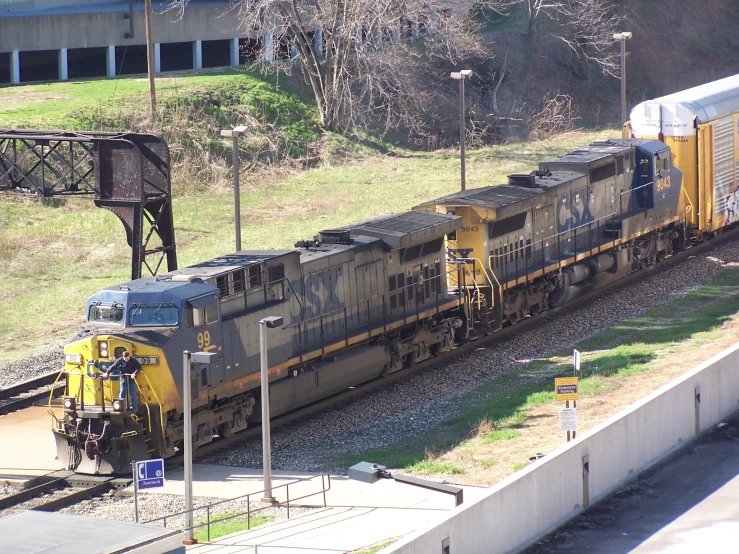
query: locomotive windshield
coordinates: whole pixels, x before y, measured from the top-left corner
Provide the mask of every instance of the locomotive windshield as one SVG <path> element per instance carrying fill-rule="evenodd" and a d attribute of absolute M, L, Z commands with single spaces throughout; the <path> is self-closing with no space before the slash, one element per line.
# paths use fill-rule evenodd
<path fill-rule="evenodd" d="M 129 309 L 129 325 L 134 326 L 178 326 L 179 318 L 178 308 L 172 303 L 162 303 L 156 305 L 136 304 Z"/>
<path fill-rule="evenodd" d="M 99 303 L 90 306 L 88 317 L 88 322 L 111 324 L 122 324 L 124 316 L 124 308 L 121 304 L 115 303 L 106 305 Z"/>

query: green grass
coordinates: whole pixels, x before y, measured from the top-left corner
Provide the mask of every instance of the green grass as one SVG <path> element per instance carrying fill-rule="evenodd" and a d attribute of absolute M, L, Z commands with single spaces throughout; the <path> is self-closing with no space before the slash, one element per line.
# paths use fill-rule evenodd
<path fill-rule="evenodd" d="M 0 262 L 3 268 L 3 289 L 0 298 L 0 354 L 4 361 L 26 356 L 47 339 L 68 337 L 83 322 L 85 299 L 98 290 L 127 280 L 130 273 L 130 252 L 122 225 L 111 212 L 95 208 L 89 200 L 71 200 L 55 208 L 34 201 L 3 198 L 0 202 Z M 400 211 L 458 189 L 459 159 L 455 152 L 415 153 L 401 151 L 392 156 L 376 157 L 348 165 L 324 166 L 268 180 L 242 175 L 242 244 L 245 249 L 290 249 L 297 240 L 311 238 L 317 231 Z M 183 267 L 234 251 L 232 193 L 174 195 L 173 204 L 179 267 Z M 614 132 L 605 131 L 530 143 L 473 150 L 468 155 L 467 183 L 470 188 L 505 182 L 506 174 L 530 171 L 541 160 Z"/>
<path fill-rule="evenodd" d="M 509 428 L 504 428 L 485 433 L 480 436 L 480 440 L 482 444 L 488 444 L 499 441 L 504 440 L 510 440 L 517 437 L 521 436 L 521 432 L 515 429 Z"/>
<path fill-rule="evenodd" d="M 253 515 L 249 521 L 246 513 L 239 511 L 228 511 L 221 513 L 215 514 L 211 516 L 211 521 L 216 520 L 223 520 L 210 524 L 210 540 L 234 533 L 251 529 L 275 520 L 275 516 L 266 514 Z M 205 521 L 199 521 L 194 534 L 194 538 L 200 542 L 206 542 L 208 539 L 208 531 Z"/>
<path fill-rule="evenodd" d="M 586 396 L 614 388 L 613 377 L 626 377 L 649 370 L 652 362 L 696 346 L 716 337 L 722 324 L 739 311 L 739 269 L 730 268 L 718 273 L 710 282 L 669 303 L 654 307 L 641 316 L 627 321 L 576 345 L 583 355 L 581 367 L 580 396 Z M 449 411 L 456 414 L 433 431 L 384 448 L 338 458 L 338 462 L 350 465 L 356 461 L 366 460 L 397 468 L 428 470 L 432 466 L 424 465 L 427 451 L 442 454 L 458 447 L 469 453 L 475 447 L 469 437 L 477 436 L 482 444 L 516 437 L 527 420 L 527 409 L 555 401 L 553 381 L 555 377 L 572 375 L 572 353 L 569 349 L 549 357 L 531 362 L 525 368 L 502 376 L 453 400 Z M 493 430 L 479 434 L 480 422 Z"/>
<path fill-rule="evenodd" d="M 423 460 L 407 467 L 407 470 L 423 475 L 434 474 L 464 474 L 464 469 L 451 464 L 442 464 L 429 460 Z"/>
<path fill-rule="evenodd" d="M 517 462 L 513 467 L 513 471 L 516 472 L 525 468 L 529 465 L 530 462 Z"/>

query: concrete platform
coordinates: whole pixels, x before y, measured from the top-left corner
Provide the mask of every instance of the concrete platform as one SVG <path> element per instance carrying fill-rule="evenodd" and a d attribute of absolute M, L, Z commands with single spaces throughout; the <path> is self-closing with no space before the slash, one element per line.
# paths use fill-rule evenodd
<path fill-rule="evenodd" d="M 35 406 L 20 411 L 11 413 L 0 417 L 0 436 L 2 436 L 2 447 L 0 447 L 0 484 L 10 483 L 18 485 L 36 477 L 47 474 L 65 467 L 65 463 L 55 459 L 56 453 L 56 447 L 54 438 L 52 434 L 52 418 L 48 413 L 46 407 Z"/>
<path fill-rule="evenodd" d="M 90 518 L 85 516 L 28 510 L 0 518 L 0 553 L 15 554 L 40 554 L 45 553 L 66 554 L 97 554 L 101 553 L 132 554 L 184 554 L 185 550 L 180 532 L 151 526 L 140 525 L 129 522 Z"/>
<path fill-rule="evenodd" d="M 453 496 L 387 480 L 381 480 L 372 485 L 351 480 L 346 476 L 330 476 L 330 490 L 326 492 L 326 508 L 324 508 L 322 492 L 298 501 L 294 505 L 317 507 L 315 511 L 291 519 L 264 525 L 253 530 L 219 538 L 210 543 L 188 547 L 188 552 L 199 554 L 214 552 L 229 554 L 240 552 L 253 552 L 256 544 L 259 552 L 303 554 L 349 552 L 402 536 L 443 518 L 455 505 Z M 263 489 L 261 470 L 210 465 L 195 465 L 193 469 L 193 495 L 228 499 L 254 493 L 253 501 L 258 501 Z M 273 494 L 280 501 L 286 501 L 286 484 L 290 483 L 290 497 L 294 498 L 322 491 L 320 474 L 289 472 L 277 472 L 273 477 Z M 184 484 L 182 471 L 166 476 L 164 488 L 144 490 L 140 494 L 184 494 Z M 472 502 L 484 495 L 486 488 L 464 487 L 464 503 Z"/>

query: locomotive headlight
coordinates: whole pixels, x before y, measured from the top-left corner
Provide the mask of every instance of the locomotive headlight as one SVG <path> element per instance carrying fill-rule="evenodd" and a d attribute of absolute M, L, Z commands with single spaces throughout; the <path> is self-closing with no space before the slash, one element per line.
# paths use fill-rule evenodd
<path fill-rule="evenodd" d="M 66 354 L 65 356 L 65 360 L 67 363 L 74 364 L 81 364 L 82 362 L 82 356 L 79 354 Z"/>
<path fill-rule="evenodd" d="M 108 342 L 106 341 L 99 341 L 98 344 L 100 357 L 107 358 L 108 356 Z"/>
<path fill-rule="evenodd" d="M 65 410 L 70 411 L 75 411 L 76 407 L 76 402 L 74 397 L 65 397 L 64 402 L 64 406 Z"/>
<path fill-rule="evenodd" d="M 116 412 L 120 412 L 124 411 L 124 401 L 121 399 L 117 399 L 112 402 L 113 411 Z"/>

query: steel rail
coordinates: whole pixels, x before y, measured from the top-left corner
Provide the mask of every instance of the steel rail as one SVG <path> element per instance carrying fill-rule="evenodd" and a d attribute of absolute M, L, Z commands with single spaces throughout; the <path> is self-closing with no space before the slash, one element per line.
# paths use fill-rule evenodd
<path fill-rule="evenodd" d="M 76 504 L 80 501 L 104 494 L 113 489 L 117 489 L 130 485 L 131 478 L 101 477 L 78 475 L 71 471 L 65 470 L 59 470 L 49 474 L 38 477 L 28 482 L 32 485 L 4 498 L 0 498 L 0 510 L 11 508 L 30 501 L 50 492 L 70 489 L 70 493 L 58 498 L 54 498 L 48 501 L 28 509 L 36 511 L 53 511 Z"/>
<path fill-rule="evenodd" d="M 60 396 L 65 389 L 65 384 L 61 381 L 55 385 L 59 372 L 55 372 L 38 377 L 0 390 L 0 415 L 5 415 L 12 412 L 29 407 L 38 402 L 49 397 L 49 386 L 53 387 L 53 396 Z"/>

